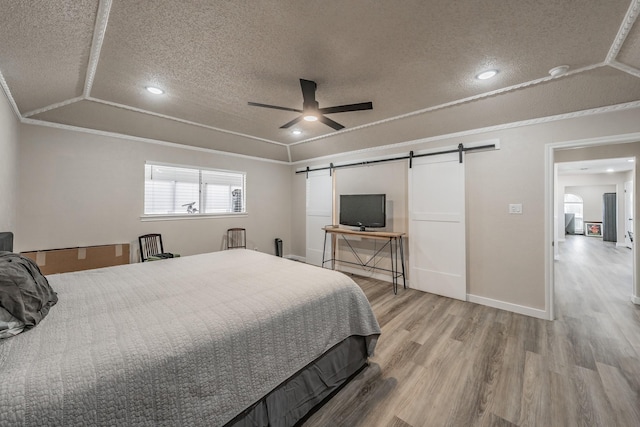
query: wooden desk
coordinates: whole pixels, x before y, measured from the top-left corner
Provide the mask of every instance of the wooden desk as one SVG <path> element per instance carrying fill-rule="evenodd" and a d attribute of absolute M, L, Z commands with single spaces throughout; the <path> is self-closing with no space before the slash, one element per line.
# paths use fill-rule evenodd
<path fill-rule="evenodd" d="M 390 272 L 392 276 L 394 294 L 397 294 L 398 278 L 402 276 L 403 282 L 403 286 L 406 290 L 405 266 L 404 261 L 403 238 L 406 233 L 394 232 L 360 231 L 336 227 L 327 226 L 322 229 L 325 231 L 322 266 L 323 268 L 326 262 L 331 262 L 331 268 L 335 270 L 335 261 L 356 265 L 363 267 L 368 267 L 370 262 L 383 250 L 388 246 L 391 258 L 391 270 L 377 267 L 372 267 L 381 270 Z M 385 240 L 386 242 L 365 264 L 359 256 L 349 241 L 346 236 L 355 236 L 367 239 L 374 239 Z M 358 261 L 357 263 L 336 258 L 336 245 L 333 245 L 331 259 L 325 260 L 327 237 L 330 234 L 341 236 L 348 246 Z M 401 272 L 399 271 L 398 252 L 400 253 L 400 262 Z"/>

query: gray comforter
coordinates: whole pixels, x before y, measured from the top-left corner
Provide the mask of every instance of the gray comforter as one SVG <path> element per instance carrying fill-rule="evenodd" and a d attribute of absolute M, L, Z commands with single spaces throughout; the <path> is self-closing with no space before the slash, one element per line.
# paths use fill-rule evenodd
<path fill-rule="evenodd" d="M 49 282 L 60 298 L 58 303 L 38 326 L 15 337 L 0 341 L 0 426 L 63 425 L 140 425 L 211 426 L 222 425 L 343 339 L 351 335 L 376 336 L 380 330 L 366 297 L 353 281 L 343 274 L 247 250 L 233 250 L 160 261 L 48 276 Z M 375 346 L 375 338 L 368 349 L 371 355 Z"/>

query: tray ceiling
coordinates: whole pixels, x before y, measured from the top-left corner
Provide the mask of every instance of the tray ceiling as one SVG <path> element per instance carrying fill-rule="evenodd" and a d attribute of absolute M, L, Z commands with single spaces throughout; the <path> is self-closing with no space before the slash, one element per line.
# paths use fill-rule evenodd
<path fill-rule="evenodd" d="M 630 103 L 640 100 L 640 24 L 636 24 L 640 0 L 596 0 L 507 2 L 495 0 L 479 2 L 423 1 L 419 2 L 362 0 L 320 2 L 304 0 L 249 2 L 83 0 L 23 2 L 0 0 L 0 82 L 23 121 L 65 125 L 284 161 L 291 161 L 501 124 Z M 338 132 L 320 123 L 299 122 L 300 136 L 279 127 L 296 117 L 297 113 L 249 106 L 248 101 L 302 109 L 299 78 L 316 81 L 319 107 L 373 101 L 373 110 L 327 115 L 347 128 Z M 500 70 L 494 79 L 480 81 L 474 76 L 487 69 Z M 569 65 L 568 73 L 553 78 L 548 71 L 559 65 Z M 145 91 L 146 86 L 158 86 L 166 92 L 158 96 Z"/>

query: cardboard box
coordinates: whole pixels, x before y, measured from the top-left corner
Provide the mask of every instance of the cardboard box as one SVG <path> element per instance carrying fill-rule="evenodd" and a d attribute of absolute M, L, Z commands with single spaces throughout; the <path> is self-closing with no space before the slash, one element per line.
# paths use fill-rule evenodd
<path fill-rule="evenodd" d="M 26 252 L 20 254 L 35 261 L 44 275 L 76 271 L 92 269 L 125 264 L 129 264 L 130 258 L 130 252 L 129 243 L 124 244 L 118 244 L 47 250 Z"/>

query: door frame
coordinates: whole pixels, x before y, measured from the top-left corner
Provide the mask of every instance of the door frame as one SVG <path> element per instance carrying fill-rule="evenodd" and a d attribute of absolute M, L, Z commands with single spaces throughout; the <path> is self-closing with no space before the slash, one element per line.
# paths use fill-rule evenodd
<path fill-rule="evenodd" d="M 631 197 L 631 204 L 627 192 L 628 188 L 627 184 L 630 184 L 631 190 L 635 195 L 635 180 L 632 179 L 631 181 L 625 181 L 623 185 L 624 193 L 624 216 L 623 225 L 625 232 L 625 240 L 623 246 L 628 248 L 633 249 L 633 244 L 630 239 L 628 232 L 633 233 L 633 229 L 635 221 L 635 210 L 632 205 L 635 201 L 635 197 Z M 629 229 L 629 222 L 631 219 L 631 229 Z"/>
<path fill-rule="evenodd" d="M 544 232 L 545 286 L 545 310 L 548 320 L 555 319 L 554 296 L 554 243 L 555 235 L 554 218 L 555 172 L 554 153 L 557 149 L 600 146 L 605 145 L 640 142 L 640 132 L 635 133 L 557 142 L 545 144 L 545 166 L 544 187 L 545 209 Z M 638 275 L 635 248 L 632 248 L 632 273 L 633 281 L 631 300 L 636 304 L 640 304 L 640 292 L 638 284 Z M 636 165 L 634 165 L 634 193 L 637 193 L 637 183 L 635 183 Z"/>

